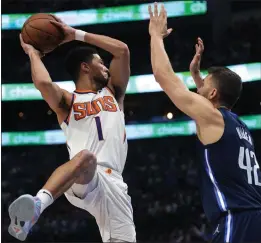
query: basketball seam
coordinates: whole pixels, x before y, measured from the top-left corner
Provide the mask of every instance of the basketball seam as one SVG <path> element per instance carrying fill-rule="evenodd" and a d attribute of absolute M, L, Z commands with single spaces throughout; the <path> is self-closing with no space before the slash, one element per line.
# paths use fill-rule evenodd
<path fill-rule="evenodd" d="M 39 20 L 39 19 L 45 19 L 45 20 L 48 20 L 51 21 L 51 19 L 48 18 L 35 18 L 35 19 L 29 20 L 29 19 L 27 20 L 24 24 L 26 24 L 27 25 L 29 23 L 35 20 Z M 53 18 L 53 16 L 51 16 L 50 14 L 47 15 L 51 16 L 54 20 L 57 21 L 57 19 Z M 31 16 L 32 17 L 33 15 Z M 29 20 L 29 21 L 28 20 Z M 28 21 L 28 22 L 27 21 Z"/>
<path fill-rule="evenodd" d="M 58 41 L 59 39 L 56 35 L 50 34 L 50 33 L 45 31 L 41 29 L 39 29 L 30 25 L 31 24 L 28 24 L 30 27 L 37 30 L 49 35 L 50 36 L 51 36 L 55 37 Z"/>
<path fill-rule="evenodd" d="M 24 28 L 27 35 L 32 42 L 36 45 L 38 45 L 38 43 L 33 40 L 28 33 L 26 29 L 26 27 Z"/>
<path fill-rule="evenodd" d="M 50 14 L 48 14 L 50 17 L 51 15 L 52 19 L 53 17 L 56 22 L 61 22 L 58 20 L 60 19 L 55 16 L 56 15 Z M 63 35 L 63 39 L 64 37 L 64 31 L 60 28 L 59 28 L 56 26 L 54 24 L 54 28 L 55 26 L 56 28 L 60 33 L 61 34 Z"/>
<path fill-rule="evenodd" d="M 58 22 L 59 22 L 59 20 L 55 15 L 49 14 L 48 15 L 52 17 Z"/>

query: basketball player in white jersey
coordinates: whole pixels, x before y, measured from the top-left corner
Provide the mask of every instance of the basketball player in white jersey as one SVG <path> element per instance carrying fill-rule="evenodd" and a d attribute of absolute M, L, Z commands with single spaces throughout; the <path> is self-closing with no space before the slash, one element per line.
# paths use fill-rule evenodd
<path fill-rule="evenodd" d="M 93 34 L 74 29 L 61 22 L 51 22 L 64 30 L 65 38 L 63 43 L 74 40 L 84 41 L 110 52 L 113 56 L 109 69 L 106 68 L 101 58 L 96 51 L 87 47 L 77 48 L 70 53 L 67 59 L 67 68 L 76 84 L 76 90 L 72 93 L 62 89 L 52 81 L 47 70 L 41 60 L 41 53 L 29 45 L 24 43 L 20 35 L 22 47 L 30 59 L 32 78 L 35 86 L 52 109 L 56 112 L 58 121 L 66 137 L 70 160 L 55 170 L 47 182 L 35 197 L 28 195 L 23 195 L 14 201 L 9 208 L 11 223 L 9 227 L 9 233 L 16 238 L 23 241 L 43 211 L 56 199 L 64 193 L 71 204 L 87 211 L 94 216 L 98 225 L 103 242 L 136 242 L 135 227 L 133 221 L 133 214 L 130 197 L 127 193 L 127 186 L 123 181 L 122 175 L 127 155 L 127 145 L 123 107 L 124 96 L 130 74 L 128 46 L 121 41 L 105 36 Z"/>

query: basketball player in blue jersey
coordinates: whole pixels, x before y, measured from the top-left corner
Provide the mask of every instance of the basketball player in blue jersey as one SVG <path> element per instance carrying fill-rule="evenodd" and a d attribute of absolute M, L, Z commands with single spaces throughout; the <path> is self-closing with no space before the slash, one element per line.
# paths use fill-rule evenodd
<path fill-rule="evenodd" d="M 14 201 L 9 208 L 11 223 L 9 227 L 9 234 L 20 240 L 25 240 L 30 230 L 46 208 L 52 204 L 55 199 L 64 194 L 70 203 L 88 212 L 95 217 L 103 242 L 136 242 L 135 227 L 133 221 L 133 212 L 130 197 L 127 192 L 128 187 L 121 176 L 125 165 L 127 153 L 127 145 L 123 107 L 124 97 L 130 74 L 130 60 L 128 46 L 121 41 L 105 36 L 93 34 L 72 28 L 61 22 L 51 22 L 64 31 L 65 37 L 64 42 L 77 40 L 91 44 L 110 52 L 113 56 L 109 69 L 104 64 L 101 58 L 95 50 L 87 47 L 77 48 L 70 53 L 67 59 L 67 68 L 75 83 L 77 89 L 73 92 L 68 92 L 52 82 L 49 74 L 41 60 L 41 54 L 32 46 L 24 43 L 21 37 L 21 45 L 25 52 L 30 57 L 32 77 L 35 87 L 41 92 L 42 96 L 52 109 L 56 112 L 58 121 L 66 137 L 70 160 L 56 169 L 43 187 L 35 197 L 28 195 L 23 195 Z"/>
<path fill-rule="evenodd" d="M 151 60 L 154 77 L 176 106 L 196 122 L 197 132 L 197 136 L 201 144 L 199 152 L 202 157 L 200 168 L 200 177 L 201 181 L 200 186 L 204 211 L 207 217 L 214 227 L 213 233 L 212 242 L 217 243 L 253 243 L 261 242 L 261 172 L 254 151 L 254 143 L 247 127 L 238 117 L 237 115 L 231 112 L 231 109 L 237 101 L 240 95 L 242 87 L 242 82 L 240 77 L 235 73 L 224 67 L 210 68 L 208 76 L 203 80 L 199 77 L 199 71 L 192 73 L 197 85 L 198 94 L 188 90 L 185 85 L 174 72 L 164 47 L 163 38 L 170 34 L 172 30 L 167 28 L 167 13 L 162 5 L 159 12 L 157 4 L 155 4 L 153 13 L 151 6 L 149 7 L 150 19 L 149 32 L 151 36 Z M 201 54 L 203 46 L 203 42 L 199 39 L 199 44 L 196 55 L 191 66 L 192 70 L 195 63 L 199 64 Z"/>

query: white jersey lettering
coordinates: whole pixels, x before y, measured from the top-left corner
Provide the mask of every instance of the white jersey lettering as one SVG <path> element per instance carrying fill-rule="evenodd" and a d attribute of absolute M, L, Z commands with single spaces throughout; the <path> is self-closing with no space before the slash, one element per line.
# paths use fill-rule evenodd
<path fill-rule="evenodd" d="M 120 110 L 117 102 L 108 88 L 107 87 L 96 93 L 91 91 L 81 92 L 74 91 L 74 98 L 71 111 L 66 121 L 61 124 L 61 127 L 66 137 L 68 150 L 70 155 L 70 159 L 74 157 L 79 152 L 84 149 L 86 149 L 95 154 L 97 158 L 97 163 L 103 166 L 108 167 L 121 173 L 122 173 L 126 161 L 127 151 L 127 143 L 125 129 L 124 113 Z"/>

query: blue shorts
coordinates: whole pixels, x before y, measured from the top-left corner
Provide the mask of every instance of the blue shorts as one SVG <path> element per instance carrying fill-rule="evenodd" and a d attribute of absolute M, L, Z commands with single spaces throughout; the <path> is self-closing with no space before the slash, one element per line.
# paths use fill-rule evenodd
<path fill-rule="evenodd" d="M 226 216 L 221 218 L 216 226 L 215 230 L 213 234 L 212 243 L 261 243 L 261 210 L 255 210 L 251 211 L 246 211 L 233 213 L 229 212 Z"/>

